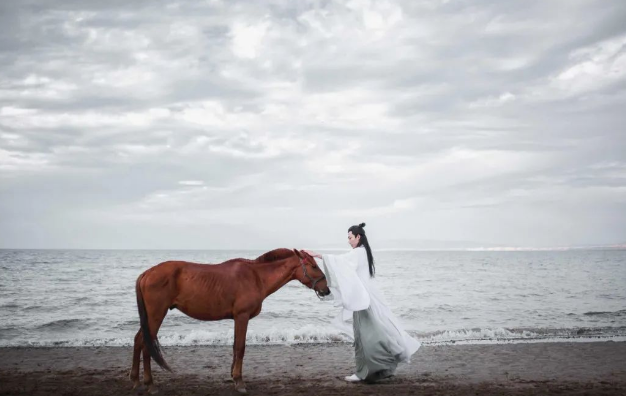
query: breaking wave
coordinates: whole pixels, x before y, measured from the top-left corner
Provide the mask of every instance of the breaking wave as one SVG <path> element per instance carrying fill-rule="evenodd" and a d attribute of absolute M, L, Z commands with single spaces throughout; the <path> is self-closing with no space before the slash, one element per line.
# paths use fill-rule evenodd
<path fill-rule="evenodd" d="M 409 332 L 416 338 L 425 345 L 483 344 L 489 343 L 556 342 L 622 341 L 626 341 L 626 327 L 609 328 L 540 329 L 521 328 L 517 329 L 496 328 L 448 330 L 426 333 Z M 262 332 L 248 331 L 246 344 L 251 345 L 282 345 L 316 343 L 349 343 L 353 341 L 346 335 L 338 332 L 328 331 L 321 331 L 312 326 L 308 326 L 294 330 L 285 329 Z M 232 345 L 234 337 L 233 331 L 217 332 L 195 330 L 190 332 L 180 333 L 169 333 L 159 334 L 159 340 L 163 346 Z M 44 341 L 12 340 L 8 342 L 0 341 L 0 347 L 38 346 L 45 347 L 108 346 L 128 346 L 132 345 L 134 334 L 121 338 L 90 338 Z"/>

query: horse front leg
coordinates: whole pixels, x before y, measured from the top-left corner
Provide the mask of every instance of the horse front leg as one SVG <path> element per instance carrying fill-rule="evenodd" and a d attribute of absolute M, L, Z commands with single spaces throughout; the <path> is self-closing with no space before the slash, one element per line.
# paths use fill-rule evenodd
<path fill-rule="evenodd" d="M 249 318 L 248 314 L 237 315 L 235 319 L 235 329 L 234 352 L 234 363 L 232 367 L 232 377 L 235 383 L 235 389 L 239 392 L 244 394 L 247 393 L 243 379 L 242 373 L 243 357 L 244 359 L 246 337 Z"/>
<path fill-rule="evenodd" d="M 237 346 L 236 339 L 236 333 L 235 335 L 235 339 L 233 345 L 233 351 L 232 362 L 231 366 L 230 377 L 227 381 L 230 382 L 234 382 L 233 376 L 236 359 L 237 354 L 236 351 L 236 344 Z"/>
<path fill-rule="evenodd" d="M 234 380 L 232 376 L 233 375 L 236 358 L 236 337 L 235 335 L 235 340 L 233 344 L 233 349 L 232 360 L 231 369 L 229 377 L 224 379 L 224 382 L 230 383 L 235 381 Z"/>

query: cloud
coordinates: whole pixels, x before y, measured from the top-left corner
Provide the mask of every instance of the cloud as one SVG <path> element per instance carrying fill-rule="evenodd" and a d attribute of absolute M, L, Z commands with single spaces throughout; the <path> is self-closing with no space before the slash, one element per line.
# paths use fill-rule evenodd
<path fill-rule="evenodd" d="M 180 186 L 181 185 L 192 186 L 201 186 L 205 183 L 202 181 L 193 180 L 189 180 L 187 181 L 179 181 Z"/>
<path fill-rule="evenodd" d="M 571 54 L 571 58 L 577 62 L 558 75 L 555 82 L 563 89 L 576 92 L 596 90 L 610 84 L 623 80 L 626 74 L 626 35 L 601 42 L 592 46 L 579 49 L 575 51 Z"/>
<path fill-rule="evenodd" d="M 0 235 L 3 247 L 232 247 L 321 246 L 344 240 L 347 226 L 365 221 L 380 239 L 473 240 L 479 243 L 534 246 L 623 242 L 626 235 L 624 108 L 626 104 L 626 4 L 605 2 L 439 1 L 402 2 L 385 0 L 269 3 L 209 1 L 184 3 L 56 1 L 27 0 L 0 3 Z"/>

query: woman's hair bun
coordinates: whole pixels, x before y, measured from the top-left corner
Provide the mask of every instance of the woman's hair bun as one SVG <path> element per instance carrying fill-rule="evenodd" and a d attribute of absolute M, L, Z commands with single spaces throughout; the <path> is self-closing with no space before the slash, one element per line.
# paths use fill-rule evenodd
<path fill-rule="evenodd" d="M 366 225 L 366 223 L 360 223 L 359 226 L 360 228 L 364 228 Z"/>

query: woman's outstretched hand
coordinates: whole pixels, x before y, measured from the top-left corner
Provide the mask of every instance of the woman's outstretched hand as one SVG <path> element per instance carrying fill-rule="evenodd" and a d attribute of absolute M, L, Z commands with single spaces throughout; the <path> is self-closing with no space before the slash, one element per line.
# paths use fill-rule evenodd
<path fill-rule="evenodd" d="M 302 250 L 311 256 L 317 258 L 322 258 L 322 255 L 313 251 L 307 250 Z"/>

